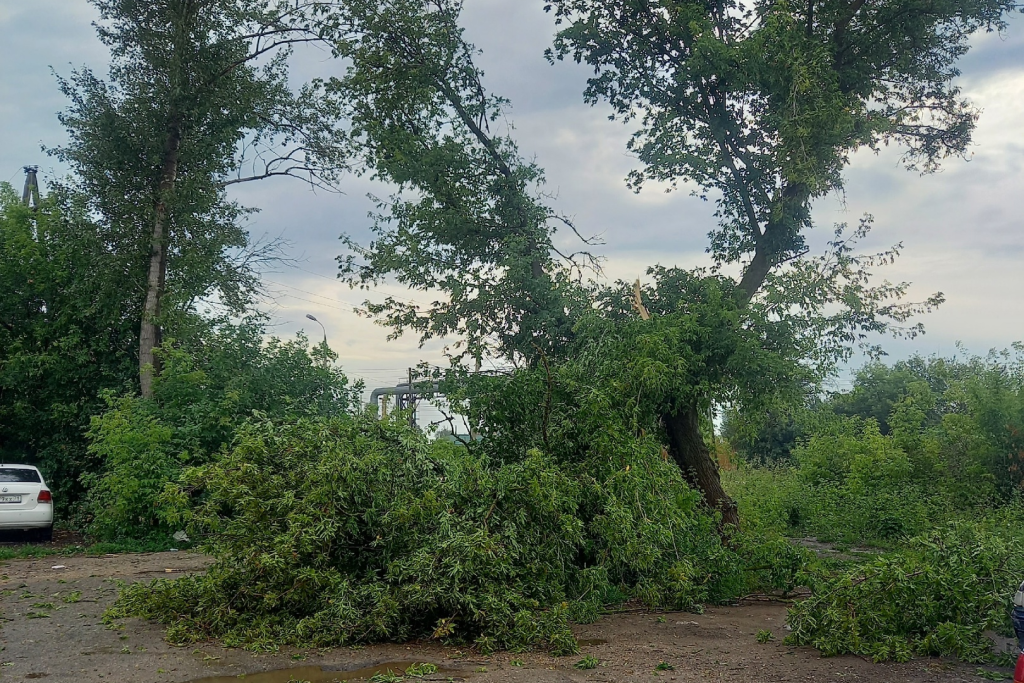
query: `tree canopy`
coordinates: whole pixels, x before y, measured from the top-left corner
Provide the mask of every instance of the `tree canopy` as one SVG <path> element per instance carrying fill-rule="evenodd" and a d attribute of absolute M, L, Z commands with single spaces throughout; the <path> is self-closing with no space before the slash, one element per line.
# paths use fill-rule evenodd
<path fill-rule="evenodd" d="M 542 169 L 522 156 L 509 130 L 504 132 L 507 101 L 487 91 L 473 57 L 477 49 L 465 40 L 459 21 L 461 3 L 453 1 L 393 0 L 387 2 L 354 2 L 334 10 L 348 31 L 335 48 L 350 64 L 344 77 L 332 80 L 328 88 L 337 95 L 352 123 L 351 141 L 373 177 L 398 189 L 390 198 L 379 200 L 372 243 L 363 247 L 346 238 L 347 253 L 340 257 L 341 273 L 351 284 L 365 286 L 391 276 L 411 289 L 434 293 L 438 298 L 425 308 L 392 298 L 366 307 L 397 334 L 410 330 L 422 338 L 455 337 L 470 356 L 495 355 L 510 359 L 536 357 L 536 348 L 554 349 L 563 346 L 570 333 L 564 302 L 568 268 L 587 261 L 586 254 L 558 254 L 551 243 L 555 225 L 573 226 L 544 203 Z"/>
<path fill-rule="evenodd" d="M 969 50 L 971 37 L 978 31 L 1001 30 L 1017 4 L 1009 0 L 808 0 L 804 2 L 755 1 L 601 0 L 552 0 L 545 5 L 562 26 L 550 56 L 584 62 L 595 69 L 584 96 L 591 104 L 606 99 L 616 117 L 639 124 L 629 146 L 643 164 L 628 179 L 635 189 L 651 180 L 695 183 L 699 195 L 716 200 L 720 226 L 711 232 L 711 252 L 719 263 L 744 262 L 740 288 L 748 300 L 757 293 L 771 269 L 806 250 L 803 231 L 812 226 L 812 200 L 843 188 L 843 171 L 855 150 L 893 143 L 902 147 L 907 164 L 926 172 L 934 170 L 945 157 L 965 154 L 978 114 L 955 83 L 958 60 Z"/>
<path fill-rule="evenodd" d="M 89 197 L 93 208 L 120 241 L 119 252 L 135 254 L 136 290 L 141 300 L 139 362 L 143 394 L 151 394 L 152 369 L 159 363 L 153 352 L 160 342 L 161 326 L 178 311 L 187 310 L 201 297 L 215 298 L 235 313 L 245 309 L 258 282 L 253 274 L 249 235 L 240 221 L 248 211 L 226 197 L 225 188 L 231 184 L 284 175 L 298 176 L 319 187 L 332 185 L 344 163 L 345 145 L 335 106 L 314 83 L 293 90 L 288 81 L 288 59 L 291 45 L 320 40 L 308 27 L 308 16 L 319 4 L 264 0 L 258 2 L 215 0 L 92 0 L 100 14 L 97 33 L 112 55 L 108 81 L 83 68 L 59 84 L 72 103 L 60 118 L 70 135 L 70 143 L 53 151 L 73 169 L 73 185 Z"/>

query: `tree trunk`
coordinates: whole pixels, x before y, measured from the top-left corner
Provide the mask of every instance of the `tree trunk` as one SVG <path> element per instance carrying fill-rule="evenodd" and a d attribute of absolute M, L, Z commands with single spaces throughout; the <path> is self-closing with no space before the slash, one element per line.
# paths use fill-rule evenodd
<path fill-rule="evenodd" d="M 722 488 L 718 464 L 713 458 L 702 437 L 699 426 L 699 413 L 696 405 L 683 406 L 675 413 L 667 412 L 662 415 L 662 421 L 669 439 L 669 451 L 689 484 L 702 492 L 708 506 L 721 512 L 723 525 L 740 526 L 736 504 Z"/>
<path fill-rule="evenodd" d="M 766 254 L 761 248 L 757 248 L 751 261 L 745 270 L 739 285 L 739 289 L 743 292 L 744 303 L 749 303 L 759 290 L 771 269 L 772 265 Z"/>
<path fill-rule="evenodd" d="M 154 352 L 161 341 L 161 330 L 158 323 L 166 278 L 168 235 L 168 203 L 174 191 L 178 167 L 181 138 L 181 123 L 179 115 L 172 115 L 168 125 L 163 154 L 160 184 L 154 208 L 154 216 L 150 244 L 150 259 L 146 290 L 146 296 L 140 329 L 139 350 L 140 384 L 143 398 L 151 398 L 153 394 L 153 376 L 159 372 L 159 361 Z"/>

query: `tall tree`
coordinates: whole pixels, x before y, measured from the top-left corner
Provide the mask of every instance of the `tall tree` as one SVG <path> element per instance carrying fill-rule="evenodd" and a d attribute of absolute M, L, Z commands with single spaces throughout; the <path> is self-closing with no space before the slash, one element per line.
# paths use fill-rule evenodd
<path fill-rule="evenodd" d="M 507 101 L 484 90 L 481 71 L 472 60 L 476 49 L 465 41 L 459 22 L 460 1 L 390 0 L 383 2 L 349 2 L 336 11 L 337 23 L 351 31 L 337 43 L 338 54 L 350 61 L 346 75 L 330 84 L 352 122 L 352 143 L 374 177 L 398 188 L 392 196 L 379 202 L 374 241 L 364 248 L 346 239 L 350 251 L 340 259 L 342 275 L 355 285 L 366 286 L 390 276 L 410 287 L 439 297 L 426 307 L 392 298 L 366 307 L 399 334 L 407 330 L 419 333 L 422 340 L 446 336 L 458 338 L 464 353 L 476 358 L 489 354 L 520 362 L 564 344 L 570 333 L 563 297 L 570 267 L 587 262 L 586 254 L 559 254 L 551 245 L 554 226 L 573 227 L 543 203 L 543 173 L 537 165 L 522 158 L 509 130 L 501 131 Z"/>
<path fill-rule="evenodd" d="M 551 0 L 545 4 L 562 27 L 549 56 L 585 62 L 596 70 L 584 94 L 588 102 L 608 101 L 617 117 L 640 124 L 629 145 L 644 166 L 630 174 L 629 183 L 638 190 L 647 180 L 696 182 L 701 196 L 715 196 L 720 224 L 710 233 L 711 251 L 718 264 L 742 263 L 737 295 L 744 306 L 756 301 L 773 271 L 805 251 L 804 232 L 812 226 L 812 201 L 843 188 L 842 172 L 855 150 L 893 143 L 903 146 L 907 165 L 925 172 L 934 170 L 945 157 L 965 154 L 978 115 L 955 84 L 958 59 L 968 51 L 971 37 L 980 30 L 1000 30 L 1016 3 L 1006 0 L 809 0 L 802 2 L 759 0 L 755 2 L 663 0 Z M 729 522 L 737 519 L 698 431 L 699 401 L 687 401 L 661 415 L 674 457 L 713 501 L 719 500 Z"/>
<path fill-rule="evenodd" d="M 140 255 L 142 278 L 137 288 L 142 302 L 138 354 L 142 395 L 150 396 L 162 324 L 176 311 L 186 309 L 199 297 L 215 296 L 234 310 L 245 306 L 247 295 L 256 284 L 250 269 L 228 257 L 230 250 L 245 250 L 249 238 L 238 220 L 246 211 L 226 198 L 225 188 L 231 184 L 282 175 L 298 176 L 317 186 L 331 185 L 343 165 L 343 144 L 335 108 L 314 83 L 293 92 L 288 83 L 287 59 L 294 44 L 320 40 L 310 23 L 324 3 L 273 0 L 91 0 L 100 13 L 98 36 L 111 50 L 112 63 L 107 83 L 85 68 L 60 83 L 72 106 L 61 116 L 72 141 L 54 153 L 73 167 L 80 188 L 95 201 L 95 208 L 127 248 Z"/>

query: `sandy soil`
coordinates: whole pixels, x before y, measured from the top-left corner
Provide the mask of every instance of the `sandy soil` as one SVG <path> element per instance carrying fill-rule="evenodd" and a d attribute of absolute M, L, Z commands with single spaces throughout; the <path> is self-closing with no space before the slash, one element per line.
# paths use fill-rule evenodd
<path fill-rule="evenodd" d="M 368 677 L 384 663 L 395 662 L 392 668 L 403 668 L 411 662 L 431 662 L 443 669 L 423 680 L 465 680 L 473 682 L 682 681 L 776 682 L 787 681 L 868 681 L 882 683 L 980 681 L 973 668 L 937 659 L 924 659 L 901 665 L 876 665 L 857 657 L 820 658 L 815 650 L 783 645 L 785 606 L 758 601 L 708 609 L 706 613 L 617 614 L 577 629 L 583 643 L 581 655 L 557 658 L 542 653 L 488 656 L 427 643 L 306 652 L 287 649 L 268 656 L 221 648 L 213 643 L 179 649 L 164 643 L 160 626 L 131 619 L 122 630 L 108 629 L 99 619 L 104 608 L 115 598 L 118 580 L 131 582 L 203 570 L 208 560 L 197 554 L 181 552 L 96 557 L 48 558 L 10 561 L 0 568 L 2 616 L 0 681 L 47 679 L 47 683 L 117 681 L 178 683 L 213 677 L 208 683 L 226 683 L 245 673 L 246 683 L 286 683 L 290 679 L 324 683 Z M 572 667 L 584 654 L 597 658 L 601 664 L 592 670 L 577 670 Z M 755 635 L 761 629 L 770 629 L 779 640 L 758 645 Z M 674 669 L 656 670 L 662 662 Z"/>

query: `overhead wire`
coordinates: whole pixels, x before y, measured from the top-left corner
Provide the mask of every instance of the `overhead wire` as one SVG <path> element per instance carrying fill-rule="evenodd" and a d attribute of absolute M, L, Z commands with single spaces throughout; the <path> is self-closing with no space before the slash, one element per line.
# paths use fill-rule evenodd
<path fill-rule="evenodd" d="M 330 301 L 334 301 L 347 304 L 356 307 L 360 307 L 361 305 L 342 299 L 327 296 L 306 290 L 287 284 L 267 279 L 264 279 L 265 282 L 290 289 Z"/>
<path fill-rule="evenodd" d="M 339 285 L 341 284 L 337 278 L 332 277 L 292 264 L 286 264 L 291 268 L 325 279 Z M 374 291 L 385 294 L 394 298 L 407 301 L 425 306 L 431 305 L 411 298 L 390 294 L 378 288 L 369 287 L 366 291 Z"/>

